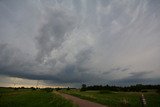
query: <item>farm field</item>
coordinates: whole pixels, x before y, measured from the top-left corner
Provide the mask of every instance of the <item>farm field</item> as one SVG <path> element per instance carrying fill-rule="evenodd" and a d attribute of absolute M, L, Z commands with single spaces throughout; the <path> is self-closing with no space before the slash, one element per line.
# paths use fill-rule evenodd
<path fill-rule="evenodd" d="M 110 107 L 142 107 L 140 97 L 141 99 L 141 93 L 139 92 L 119 92 L 103 91 L 87 91 L 71 90 L 66 90 L 62 92 L 75 96 L 76 96 L 80 98 L 89 100 L 91 101 L 100 103 L 106 105 Z M 146 99 L 147 105 L 147 107 L 160 107 L 160 94 L 157 93 L 153 91 L 151 92 L 145 92 L 144 95 Z"/>
<path fill-rule="evenodd" d="M 23 89 L 16 90 L 12 89 L 0 88 L 0 107 L 75 107 L 71 102 L 56 94 L 52 92 L 47 92 L 43 90 L 39 90 Z"/>

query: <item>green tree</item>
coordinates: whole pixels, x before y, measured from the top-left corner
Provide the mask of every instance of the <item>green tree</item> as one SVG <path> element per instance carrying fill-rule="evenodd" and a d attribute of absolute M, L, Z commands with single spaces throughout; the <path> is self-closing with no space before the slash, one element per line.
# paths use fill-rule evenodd
<path fill-rule="evenodd" d="M 87 86 L 85 85 L 87 84 L 82 84 L 81 91 L 86 91 Z"/>

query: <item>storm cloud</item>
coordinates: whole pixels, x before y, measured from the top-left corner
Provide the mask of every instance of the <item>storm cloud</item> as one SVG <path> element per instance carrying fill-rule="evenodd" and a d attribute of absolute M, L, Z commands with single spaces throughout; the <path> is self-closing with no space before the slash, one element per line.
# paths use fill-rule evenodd
<path fill-rule="evenodd" d="M 159 27 L 160 29 L 160 4 L 159 0 L 136 0 L 132 1 L 126 0 L 81 0 L 39 0 L 35 1 L 31 0 L 23 1 L 25 0 L 1 0 L 0 5 L 0 75 L 38 80 L 50 81 L 50 83 L 57 83 L 61 84 L 66 83 L 70 84 L 71 83 L 76 84 L 87 83 L 91 84 L 95 83 L 100 84 L 105 84 L 109 83 L 118 84 L 146 83 L 148 82 L 156 84 L 160 77 L 160 32 Z"/>

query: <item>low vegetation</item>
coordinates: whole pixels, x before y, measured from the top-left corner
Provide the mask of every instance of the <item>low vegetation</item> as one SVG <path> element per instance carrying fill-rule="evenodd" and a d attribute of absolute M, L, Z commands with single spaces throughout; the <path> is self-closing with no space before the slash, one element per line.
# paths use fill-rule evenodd
<path fill-rule="evenodd" d="M 0 107 L 74 107 L 74 105 L 69 101 L 56 94 L 55 95 L 52 91 L 51 93 L 51 89 L 47 88 L 42 90 L 38 89 L 20 89 L 4 88 L 0 88 Z"/>
<path fill-rule="evenodd" d="M 80 98 L 89 100 L 95 102 L 96 102 L 106 105 L 110 107 L 142 107 L 141 96 L 141 92 L 124 92 L 120 91 L 118 92 L 106 90 L 102 90 L 98 91 L 99 90 L 93 91 L 88 91 L 72 90 L 63 90 L 63 92 L 68 94 L 76 96 Z M 147 105 L 147 107 L 160 107 L 160 96 L 156 91 L 152 90 L 152 91 L 145 92 L 143 93 L 146 99 Z"/>
<path fill-rule="evenodd" d="M 69 101 L 65 99 L 59 95 L 53 92 L 53 91 L 57 91 L 65 93 L 76 96 L 80 98 L 88 100 L 106 105 L 109 107 L 142 107 L 142 92 L 147 103 L 147 107 L 160 107 L 160 85 L 140 85 L 140 84 L 133 86 L 126 87 L 108 86 L 109 85 L 104 86 L 98 85 L 100 86 L 93 85 L 95 86 L 87 86 L 83 84 L 81 89 L 65 88 L 67 89 L 55 88 L 57 89 L 50 88 L 46 88 L 40 89 L 32 87 L 30 88 L 23 88 L 25 87 L 17 88 L 0 88 L 0 107 L 75 107 L 72 102 Z"/>

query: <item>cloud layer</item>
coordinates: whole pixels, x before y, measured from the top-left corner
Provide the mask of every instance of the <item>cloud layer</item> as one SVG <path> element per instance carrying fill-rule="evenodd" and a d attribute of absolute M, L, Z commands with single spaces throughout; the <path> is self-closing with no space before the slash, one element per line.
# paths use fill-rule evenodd
<path fill-rule="evenodd" d="M 160 33 L 160 12 L 160 4 L 159 0 L 136 0 L 132 1 L 124 0 L 120 1 L 116 0 L 50 0 L 43 1 L 43 0 L 34 1 L 30 0 L 24 1 L 21 0 L 11 1 L 0 0 L 0 5 L 0 74 L 10 76 L 39 80 L 47 80 L 54 83 L 70 83 L 77 84 L 81 83 L 100 84 L 104 84 L 108 83 L 119 84 L 146 83 L 150 81 L 152 83 L 157 83 L 158 78 L 160 78 Z"/>

